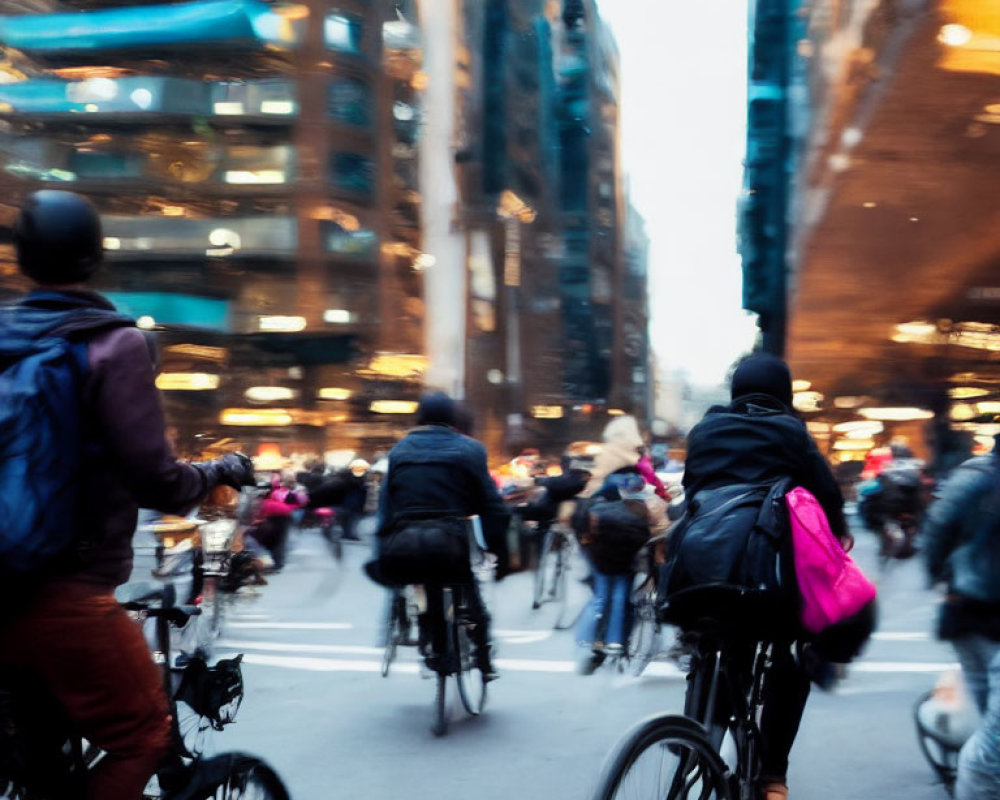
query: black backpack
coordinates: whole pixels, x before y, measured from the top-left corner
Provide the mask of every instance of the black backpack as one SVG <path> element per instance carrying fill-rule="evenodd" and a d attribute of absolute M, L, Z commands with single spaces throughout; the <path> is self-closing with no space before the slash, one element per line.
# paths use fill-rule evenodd
<path fill-rule="evenodd" d="M 668 604 L 671 596 L 690 589 L 712 585 L 738 587 L 767 597 L 794 610 L 797 594 L 784 494 L 792 485 L 791 479 L 783 478 L 773 482 L 756 484 L 734 484 L 700 491 L 689 500 L 684 514 L 671 531 L 666 544 L 665 563 L 661 571 L 659 592 Z"/>
<path fill-rule="evenodd" d="M 649 539 L 651 534 L 645 502 L 638 500 L 609 499 L 598 496 L 582 502 L 577 523 L 582 529 L 576 532 L 581 543 L 597 570 L 605 574 L 627 574 L 631 572 L 635 555 Z"/>

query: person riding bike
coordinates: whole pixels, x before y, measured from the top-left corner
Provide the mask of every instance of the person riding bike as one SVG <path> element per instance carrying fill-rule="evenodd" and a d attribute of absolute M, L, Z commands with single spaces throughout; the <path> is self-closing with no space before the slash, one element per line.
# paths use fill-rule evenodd
<path fill-rule="evenodd" d="M 480 443 L 456 430 L 463 421 L 455 401 L 443 392 L 432 392 L 421 397 L 416 416 L 416 425 L 388 454 L 388 468 L 379 499 L 379 531 L 387 531 L 398 521 L 416 515 L 435 514 L 442 517 L 480 517 L 487 546 L 494 553 L 505 553 L 501 541 L 506 534 L 509 514 L 488 471 L 485 449 Z M 499 677 L 492 662 L 489 627 L 490 619 L 470 567 L 455 581 L 465 587 L 470 614 L 475 624 L 472 635 L 476 649 L 477 665 L 487 681 Z M 429 635 L 435 655 L 446 652 L 445 633 L 440 624 L 443 620 L 443 593 L 441 585 L 424 583 L 427 600 L 426 620 L 431 624 L 423 626 Z M 377 559 L 366 567 L 373 578 L 381 582 Z M 431 660 L 428 664 L 432 669 L 442 667 Z"/>
<path fill-rule="evenodd" d="M 689 433 L 683 485 L 688 504 L 698 504 L 700 492 L 734 484 L 762 484 L 789 476 L 795 484 L 808 489 L 821 503 L 832 529 L 847 549 L 852 542 L 843 513 L 843 498 L 832 471 L 818 450 L 800 417 L 792 410 L 792 387 L 789 369 L 781 359 L 769 354 L 760 353 L 747 356 L 735 369 L 731 383 L 731 404 L 711 408 Z M 809 693 L 811 677 L 823 677 L 807 670 L 804 664 L 795 660 L 790 643 L 773 649 L 770 679 L 765 683 L 761 727 L 761 770 L 760 793 L 762 800 L 784 800 L 789 796 L 786 781 L 788 758 Z"/>
<path fill-rule="evenodd" d="M 924 558 L 930 581 L 947 583 L 947 594 L 939 617 L 938 636 L 951 642 L 958 656 L 966 683 L 982 717 L 980 727 L 963 745 L 959 755 L 954 796 L 959 800 L 997 800 L 1000 796 L 1000 557 L 1000 435 L 996 435 L 993 453 L 967 460 L 953 470 L 928 510 L 924 528 Z"/>
<path fill-rule="evenodd" d="M 6 597 L 0 623 L 0 663 L 39 676 L 77 731 L 107 753 L 87 776 L 87 800 L 129 800 L 139 797 L 170 746 L 168 707 L 158 670 L 139 628 L 114 599 L 113 590 L 131 576 L 133 554 L 131 544 L 139 507 L 184 514 L 221 483 L 236 488 L 253 483 L 253 465 L 247 457 L 234 452 L 201 464 L 179 463 L 165 439 L 165 425 L 149 349 L 141 331 L 131 324 L 101 330 L 88 339 L 80 409 L 83 433 L 77 507 L 78 539 L 59 565 L 20 590 L 15 607 Z M 103 240 L 99 216 L 90 202 L 73 193 L 45 190 L 28 196 L 13 228 L 19 268 L 35 285 L 22 301 L 0 311 L 0 337 L 34 335 L 65 319 L 68 323 L 99 310 L 114 312 L 111 303 L 85 286 L 101 264 Z"/>

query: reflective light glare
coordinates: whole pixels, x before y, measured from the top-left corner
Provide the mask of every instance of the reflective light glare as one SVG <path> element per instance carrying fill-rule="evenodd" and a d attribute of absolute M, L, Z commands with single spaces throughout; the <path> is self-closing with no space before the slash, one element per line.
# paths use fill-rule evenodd
<path fill-rule="evenodd" d="M 616 408 L 609 408 L 606 413 L 610 416 L 622 416 L 625 414 L 624 410 Z"/>
<path fill-rule="evenodd" d="M 211 231 L 208 238 L 210 243 L 216 247 L 230 247 L 237 250 L 241 245 L 241 238 L 237 232 L 224 228 L 218 228 Z"/>
<path fill-rule="evenodd" d="M 214 103 L 213 107 L 214 113 L 218 115 L 241 115 L 245 113 L 245 108 L 243 102 L 233 102 L 221 101 Z"/>
<path fill-rule="evenodd" d="M 150 330 L 154 328 L 156 324 L 155 320 L 152 316 L 146 315 L 141 315 L 136 320 L 136 326 L 145 330 Z"/>
<path fill-rule="evenodd" d="M 229 408 L 223 410 L 220 415 L 220 424 L 242 426 L 286 426 L 292 424 L 293 418 L 287 409 L 249 409 Z"/>
<path fill-rule="evenodd" d="M 165 216 L 185 216 L 186 212 L 185 208 L 181 206 L 166 205 L 161 208 L 161 213 Z"/>
<path fill-rule="evenodd" d="M 351 322 L 352 316 L 351 311 L 344 309 L 325 309 L 323 316 L 324 322 L 332 324 L 346 324 Z"/>
<path fill-rule="evenodd" d="M 933 417 L 933 412 L 926 409 L 914 407 L 876 407 L 874 408 L 863 408 L 858 410 L 859 414 L 867 419 L 890 421 L 909 421 L 914 420 L 929 419 Z"/>
<path fill-rule="evenodd" d="M 862 396 L 839 396 L 834 398 L 833 405 L 837 408 L 845 409 L 856 408 L 863 404 L 866 398 Z"/>
<path fill-rule="evenodd" d="M 874 448 L 874 441 L 869 438 L 864 438 L 848 439 L 847 438 L 838 440 L 833 443 L 833 449 L 840 451 L 866 451 Z"/>
<path fill-rule="evenodd" d="M 318 390 L 318 398 L 324 400 L 346 400 L 350 398 L 352 394 L 350 390 L 338 387 L 323 387 Z"/>
<path fill-rule="evenodd" d="M 436 257 L 427 253 L 422 253 L 417 256 L 413 263 L 413 266 L 418 269 L 425 269 L 433 267 L 437 262 Z"/>
<path fill-rule="evenodd" d="M 559 405 L 536 405 L 532 407 L 532 416 L 538 419 L 561 419 L 564 415 L 563 407 Z"/>
<path fill-rule="evenodd" d="M 255 386 L 247 389 L 244 394 L 247 399 L 254 402 L 273 402 L 281 400 L 290 400 L 296 397 L 298 392 L 290 387 L 274 386 Z"/>
<path fill-rule="evenodd" d="M 824 398 L 823 394 L 815 391 L 801 391 L 793 393 L 793 406 L 798 410 L 802 412 L 812 412 L 820 410 L 822 402 Z"/>
<path fill-rule="evenodd" d="M 121 247 L 121 242 L 120 238 L 116 237 L 104 237 L 103 241 L 103 245 L 104 249 L 109 250 L 119 250 Z"/>
<path fill-rule="evenodd" d="M 165 352 L 197 358 L 216 361 L 221 361 L 226 358 L 228 352 L 226 348 L 205 345 L 185 344 L 173 344 L 165 348 Z"/>
<path fill-rule="evenodd" d="M 196 372 L 164 372 L 157 376 L 155 381 L 157 388 L 163 391 L 198 391 L 215 390 L 220 386 L 220 376 L 216 374 Z"/>
<path fill-rule="evenodd" d="M 267 184 L 280 184 L 285 183 L 286 179 L 284 171 L 280 170 L 227 170 L 224 175 L 224 181 L 229 184 L 242 185 Z"/>
<path fill-rule="evenodd" d="M 285 115 L 293 114 L 295 110 L 295 105 L 294 101 L 288 100 L 266 100 L 261 102 L 261 113 Z"/>
<path fill-rule="evenodd" d="M 376 353 L 367 368 L 358 370 L 358 374 L 370 374 L 402 378 L 420 378 L 427 369 L 427 358 L 423 355 L 388 353 Z"/>
<path fill-rule="evenodd" d="M 495 368 L 493 368 L 487 371 L 486 377 L 489 383 L 496 385 L 503 383 L 504 379 L 504 374 L 502 370 Z"/>
<path fill-rule="evenodd" d="M 305 317 L 299 316 L 275 315 L 268 315 L 258 317 L 259 330 L 263 331 L 276 332 L 296 332 L 304 330 L 307 325 L 307 321 Z"/>
<path fill-rule="evenodd" d="M 950 418 L 957 421 L 967 421 L 972 419 L 978 414 L 974 404 L 966 403 L 957 403 L 951 406 L 949 413 Z"/>
<path fill-rule="evenodd" d="M 942 26 L 937 37 L 938 41 L 948 46 L 957 47 L 963 46 L 971 41 L 973 33 L 970 29 L 963 25 L 954 23 Z"/>
<path fill-rule="evenodd" d="M 792 381 L 792 388 L 793 392 L 804 392 L 808 390 L 812 385 L 810 381 L 802 379 L 797 379 Z"/>
<path fill-rule="evenodd" d="M 984 396 L 990 394 L 989 390 L 981 387 L 967 386 L 960 386 L 949 389 L 948 394 L 953 399 L 967 399 Z"/>
<path fill-rule="evenodd" d="M 854 434 L 859 437 L 869 437 L 882 432 L 884 428 L 882 421 L 872 420 L 855 420 L 836 424 L 833 427 L 833 431 L 839 433 L 847 433 Z"/>
<path fill-rule="evenodd" d="M 1000 413 L 1000 402 L 996 401 L 977 402 L 976 405 L 977 409 L 980 414 L 995 414 Z"/>
<path fill-rule="evenodd" d="M 147 110 L 152 105 L 153 97 L 152 93 L 150 90 L 143 88 L 137 88 L 130 93 L 130 98 L 136 106 L 143 110 Z"/>
<path fill-rule="evenodd" d="M 392 400 L 378 400 L 371 402 L 369 408 L 373 413 L 392 414 L 412 414 L 417 410 L 418 403 L 414 401 Z"/>
<path fill-rule="evenodd" d="M 872 201 L 867 201 L 862 204 L 864 208 L 869 209 L 877 207 L 877 203 L 876 203 Z"/>

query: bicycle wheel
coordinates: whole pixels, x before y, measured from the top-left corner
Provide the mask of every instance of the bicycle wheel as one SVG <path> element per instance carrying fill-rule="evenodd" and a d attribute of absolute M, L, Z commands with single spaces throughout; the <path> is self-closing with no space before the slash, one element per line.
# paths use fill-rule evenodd
<path fill-rule="evenodd" d="M 545 533 L 539 548 L 538 560 L 535 571 L 532 609 L 538 609 L 546 600 L 546 587 L 554 586 L 553 579 L 556 567 L 555 532 L 550 528 Z"/>
<path fill-rule="evenodd" d="M 382 676 L 387 678 L 392 663 L 396 657 L 398 645 L 402 637 L 402 629 L 398 606 L 403 597 L 399 594 L 394 592 L 390 602 L 385 628 L 385 645 L 381 669 Z"/>
<path fill-rule="evenodd" d="M 628 733 L 615 748 L 606 763 L 593 800 L 731 800 L 725 766 L 718 754 L 713 751 L 700 725 L 685 717 L 670 715 L 650 718 L 641 722 Z"/>
<path fill-rule="evenodd" d="M 288 791 L 275 771 L 259 758 L 239 753 L 227 753 L 199 763 L 196 768 L 191 783 L 180 791 L 181 796 L 203 800 L 289 800 Z"/>
<path fill-rule="evenodd" d="M 460 699 L 464 707 L 469 714 L 475 716 L 479 715 L 484 707 L 486 696 L 486 683 L 478 669 L 474 649 L 467 626 L 460 618 L 451 625 L 452 645 L 458 657 L 458 668 L 456 672 L 456 680 Z"/>
<path fill-rule="evenodd" d="M 645 578 L 633 595 L 634 610 L 632 627 L 628 643 L 629 668 L 632 675 L 639 677 L 660 649 L 660 630 L 656 615 L 656 603 L 657 593 L 655 583 L 649 578 Z"/>
<path fill-rule="evenodd" d="M 443 671 L 439 671 L 436 676 L 436 688 L 434 704 L 434 718 L 431 729 L 434 736 L 442 736 L 447 732 L 448 726 L 448 713 L 446 692 L 447 674 Z"/>

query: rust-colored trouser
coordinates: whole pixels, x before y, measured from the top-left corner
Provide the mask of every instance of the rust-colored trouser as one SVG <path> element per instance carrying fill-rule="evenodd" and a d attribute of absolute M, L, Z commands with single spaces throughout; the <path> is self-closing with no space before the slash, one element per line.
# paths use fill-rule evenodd
<path fill-rule="evenodd" d="M 140 627 L 123 611 L 108 588 L 79 584 L 52 584 L 0 633 L 0 661 L 26 668 L 38 675 L 62 706 L 78 732 L 108 753 L 88 776 L 87 800 L 137 800 L 170 746 L 170 717 L 159 671 L 153 661 Z"/>

